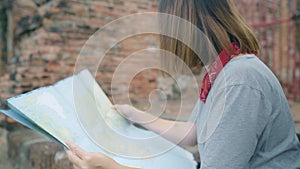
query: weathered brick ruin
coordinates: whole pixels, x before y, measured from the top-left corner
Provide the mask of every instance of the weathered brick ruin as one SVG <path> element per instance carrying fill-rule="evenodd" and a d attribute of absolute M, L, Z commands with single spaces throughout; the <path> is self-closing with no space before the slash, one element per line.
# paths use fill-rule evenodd
<path fill-rule="evenodd" d="M 52 84 L 61 79 L 73 74 L 75 63 L 78 55 L 84 44 L 93 33 L 106 24 L 120 17 L 140 12 L 147 12 L 156 11 L 159 0 L 46 0 L 5 0 L 0 2 L 0 81 L 0 108 L 5 108 L 5 100 L 18 94 L 25 93 L 39 87 Z M 25 168 L 70 168 L 69 164 L 62 155 L 62 148 L 46 139 L 26 129 L 20 129 L 8 134 L 8 152 L 9 156 L 13 161 L 14 165 Z M 157 37 L 149 35 L 145 36 L 138 36 L 126 39 L 117 44 L 115 48 L 107 53 L 108 57 L 99 68 L 99 73 L 96 78 L 102 86 L 106 93 L 110 96 L 110 83 L 115 68 L 125 57 L 134 52 L 157 45 Z M 139 73 L 131 83 L 131 98 L 135 101 L 141 99 L 148 99 L 149 92 L 156 87 L 156 71 L 146 71 Z M 145 59 L 149 62 L 158 62 L 150 56 L 145 56 L 146 58 L 135 61 L 139 64 L 145 63 Z M 9 130 L 14 130 L 18 124 L 13 126 L 8 126 Z M 120 24 L 120 29 L 129 29 L 123 28 Z M 0 120 L 4 120 L 2 114 Z"/>
<path fill-rule="evenodd" d="M 2 38 L 1 46 L 4 50 L 0 54 L 1 60 L 0 75 L 0 98 L 3 108 L 3 101 L 12 96 L 30 91 L 41 86 L 52 84 L 58 80 L 68 76 L 72 75 L 77 57 L 84 44 L 91 35 L 104 25 L 120 17 L 139 12 L 149 11 L 155 11 L 159 0 L 144 0 L 140 1 L 134 0 L 129 1 L 117 0 L 95 1 L 90 0 L 86 1 L 80 0 L 18 0 L 16 1 L 8 1 L 2 4 L 6 9 L 5 14 L 5 19 L 1 22 L 2 28 L 0 33 Z M 140 36 L 126 39 L 118 44 L 116 48 L 108 53 L 109 57 L 101 67 L 101 72 L 97 78 L 107 93 L 110 94 L 109 87 L 109 83 L 116 65 L 125 57 L 131 53 L 150 46 L 145 40 L 146 36 Z M 140 75 L 139 86 L 147 86 L 142 83 L 156 82 L 151 73 L 145 73 Z M 137 93 L 146 96 L 148 92 L 139 92 Z M 119 29 L 126 29 L 121 24 Z M 145 87 L 142 91 L 149 91 Z"/>
<path fill-rule="evenodd" d="M 159 0 L 0 0 L 0 109 L 6 109 L 5 100 L 13 96 L 30 91 L 39 87 L 53 84 L 57 81 L 73 74 L 77 58 L 83 46 L 90 36 L 103 26 L 112 21 L 121 17 L 140 12 L 156 12 Z M 2 124 L 4 117 L 0 114 L 0 136 L 3 132 L 1 126 L 6 125 L 6 129 L 10 131 L 7 136 L 7 141 L 0 140 L 0 147 L 3 142 L 8 143 L 8 155 L 13 164 L 17 168 L 23 168 L 48 169 L 46 168 L 67 169 L 72 168 L 70 164 L 66 159 L 63 149 L 58 145 L 51 142 L 47 139 L 36 134 L 36 133 L 21 126 L 8 119 L 12 123 L 6 124 Z M 119 98 L 125 97 L 121 89 L 111 88 L 110 84 L 116 67 L 126 57 L 134 52 L 153 47 L 157 47 L 158 43 L 158 36 L 154 35 L 142 35 L 132 37 L 125 39 L 114 46 L 107 54 L 106 58 L 99 67 L 96 79 L 110 98 L 112 90 L 115 90 Z M 159 83 L 157 77 L 158 72 L 154 70 L 147 70 L 136 75 L 130 85 L 130 97 L 133 104 L 139 105 L 143 108 L 149 106 L 147 100 L 150 92 L 158 87 L 171 89 L 170 93 L 172 94 L 173 82 L 169 82 L 162 84 Z M 289 40 L 287 31 L 282 35 L 275 33 L 275 39 L 264 39 L 264 36 L 269 28 L 258 27 L 255 32 L 261 35 L 264 49 L 263 54 L 270 51 L 278 54 L 277 49 L 268 49 L 274 46 L 283 47 Z M 242 13 L 250 16 L 246 17 L 250 24 L 257 23 L 259 18 L 255 7 L 254 9 L 242 10 Z M 135 60 L 135 64 L 158 63 L 158 61 L 149 54 Z M 255 1 L 244 0 L 237 0 L 242 8 L 249 5 Z M 283 4 L 284 11 L 288 12 L 287 5 L 291 0 L 278 1 L 277 4 Z M 273 64 L 274 68 L 280 67 L 280 57 L 276 55 L 276 65 Z M 282 27 L 277 26 L 275 30 L 285 29 L 285 23 Z M 130 73 L 134 67 L 128 67 L 127 71 Z M 293 82 L 292 77 L 288 76 L 288 82 Z M 120 25 L 119 29 L 131 29 Z M 288 57 L 285 57 L 283 61 L 287 63 Z M 0 169 L 1 167 L 1 151 L 0 153 Z M 284 52 L 289 53 L 285 46 Z M 276 73 L 283 77 L 282 72 Z M 271 68 L 273 62 L 269 60 Z M 253 13 L 257 13 L 255 15 L 249 15 Z M 268 21 L 267 16 L 264 21 Z M 295 48 L 292 52 L 297 52 Z M 283 68 L 288 67 L 283 64 Z M 300 119 L 297 115 L 296 119 Z"/>

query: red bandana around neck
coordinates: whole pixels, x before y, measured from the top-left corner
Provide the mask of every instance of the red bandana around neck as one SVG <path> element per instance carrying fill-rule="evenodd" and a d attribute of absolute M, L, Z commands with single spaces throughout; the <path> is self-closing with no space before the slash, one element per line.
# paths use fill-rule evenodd
<path fill-rule="evenodd" d="M 206 103 L 206 99 L 213 84 L 216 78 L 226 64 L 236 55 L 240 53 L 240 48 L 238 44 L 233 42 L 232 44 L 231 42 L 231 47 L 233 51 L 233 53 L 228 50 L 229 49 L 224 49 L 218 56 L 215 61 L 211 64 L 206 72 L 202 81 L 202 85 L 200 91 L 200 100 Z"/>

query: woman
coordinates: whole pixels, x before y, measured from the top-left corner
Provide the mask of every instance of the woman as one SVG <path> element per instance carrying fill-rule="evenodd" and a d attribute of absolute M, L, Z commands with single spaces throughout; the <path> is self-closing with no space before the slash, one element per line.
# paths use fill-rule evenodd
<path fill-rule="evenodd" d="M 286 98 L 277 79 L 272 73 L 256 56 L 260 49 L 259 43 L 253 33 L 239 14 L 231 0 L 161 0 L 159 10 L 160 12 L 178 16 L 187 20 L 198 27 L 205 35 L 219 54 L 217 58 L 213 57 L 201 59 L 189 48 L 177 40 L 161 36 L 161 48 L 175 54 L 191 67 L 200 65 L 210 65 L 202 82 L 199 101 L 195 110 L 200 113 L 194 123 L 189 122 L 185 123 L 174 122 L 160 119 L 150 123 L 141 123 L 154 116 L 138 110 L 128 105 L 114 105 L 116 109 L 134 123 L 139 123 L 146 128 L 157 133 L 162 133 L 171 126 L 168 132 L 162 135 L 170 141 L 177 142 L 183 134 L 187 136 L 179 143 L 183 146 L 192 146 L 198 144 L 201 161 L 201 168 L 218 169 L 243 169 L 248 168 L 281 169 L 293 169 L 300 168 L 300 145 L 295 133 L 294 124 Z M 120 165 L 111 159 L 98 153 L 89 153 L 70 143 L 70 150 L 66 150 L 70 161 L 78 168 L 87 168 L 91 169 L 102 168 L 108 169 L 129 168 Z M 170 61 L 164 62 L 172 65 Z"/>

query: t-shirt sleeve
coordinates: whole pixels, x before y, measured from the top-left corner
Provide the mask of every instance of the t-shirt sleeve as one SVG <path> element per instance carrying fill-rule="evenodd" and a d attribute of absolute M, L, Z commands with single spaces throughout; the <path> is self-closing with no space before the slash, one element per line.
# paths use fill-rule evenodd
<path fill-rule="evenodd" d="M 192 111 L 189 116 L 188 121 L 189 122 L 196 123 L 197 119 L 197 118 L 199 115 L 200 110 L 203 105 L 203 102 L 199 100 L 198 99 Z"/>
<path fill-rule="evenodd" d="M 268 116 L 268 112 L 270 112 L 270 105 L 267 99 L 263 96 L 262 92 L 244 85 L 238 85 L 227 87 L 217 92 L 213 95 L 211 104 L 209 114 L 217 114 L 221 115 L 220 119 L 218 123 L 211 133 L 203 143 L 203 150 L 200 155 L 201 157 L 201 169 L 244 169 L 247 165 L 255 151 L 258 140 L 267 123 Z M 213 126 L 215 125 L 206 124 L 206 127 Z M 203 132 L 200 136 L 203 136 Z"/>

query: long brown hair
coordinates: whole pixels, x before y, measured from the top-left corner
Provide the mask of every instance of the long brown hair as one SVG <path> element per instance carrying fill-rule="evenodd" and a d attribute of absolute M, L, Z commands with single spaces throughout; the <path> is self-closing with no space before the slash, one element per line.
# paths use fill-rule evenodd
<path fill-rule="evenodd" d="M 239 13 L 232 0 L 160 0 L 159 12 L 177 16 L 186 20 L 200 29 L 214 48 L 216 53 L 219 53 L 225 49 L 231 50 L 230 46 L 232 42 L 236 42 L 240 47 L 240 53 L 245 53 L 250 52 L 259 53 L 260 49 L 259 43 L 253 32 Z M 207 56 L 197 56 L 193 50 L 177 39 L 171 38 L 161 34 L 161 49 L 172 53 L 176 55 L 181 59 L 189 66 L 191 67 L 201 63 L 205 65 L 209 64 L 212 58 L 207 58 Z M 172 29 L 162 31 L 174 31 L 181 33 L 177 25 L 169 25 L 168 28 L 172 27 Z M 173 67 L 170 60 L 165 60 L 163 58 L 162 62 L 163 66 L 170 65 Z M 203 45 L 208 46 L 202 42 L 197 45 L 204 50 Z M 191 34 L 187 34 L 184 36 L 195 36 Z M 200 55 L 207 53 L 202 51 Z"/>

